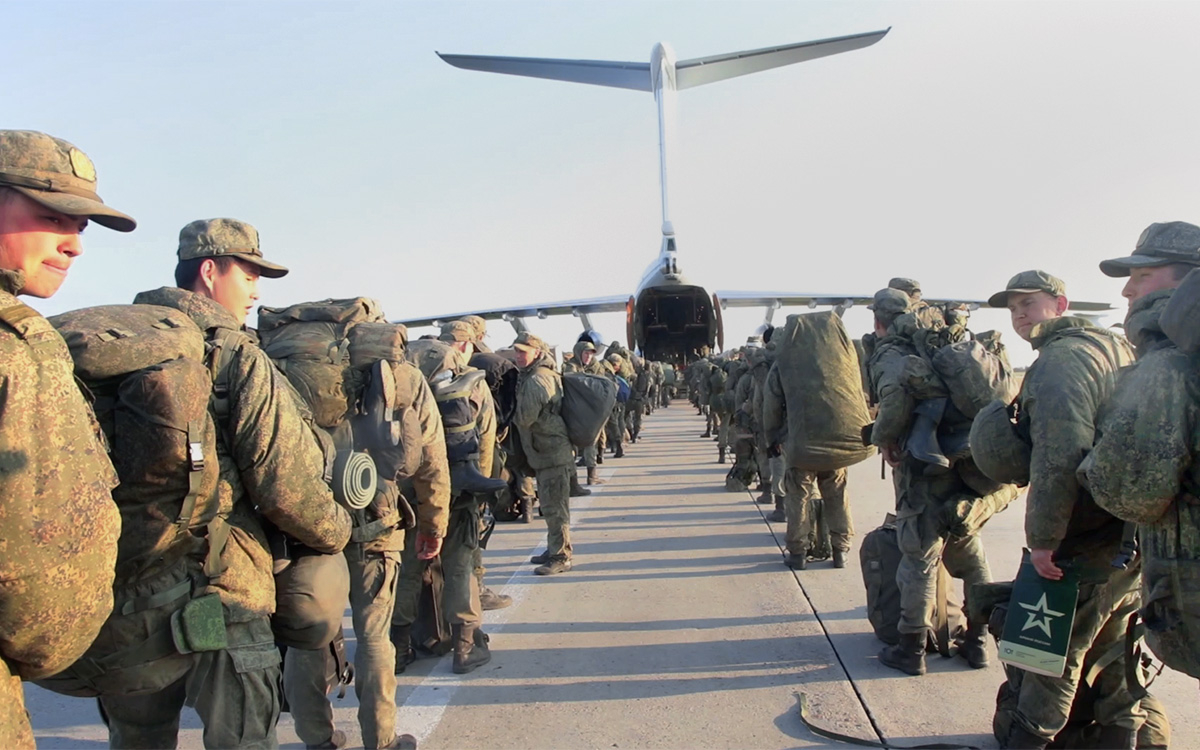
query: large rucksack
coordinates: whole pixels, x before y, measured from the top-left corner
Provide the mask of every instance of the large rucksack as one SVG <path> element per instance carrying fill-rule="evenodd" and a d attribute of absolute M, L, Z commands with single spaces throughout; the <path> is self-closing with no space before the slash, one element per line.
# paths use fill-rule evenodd
<path fill-rule="evenodd" d="M 375 484 L 380 475 L 373 454 L 384 448 L 395 457 L 399 474 L 410 475 L 418 469 L 422 445 L 420 421 L 413 406 L 415 395 L 403 380 L 394 378 L 392 364 L 405 362 L 407 331 L 403 326 L 386 322 L 378 301 L 361 297 L 300 303 L 283 308 L 259 308 L 259 333 L 263 350 L 271 357 L 312 413 L 315 424 L 326 430 L 337 451 L 333 487 L 335 499 L 348 507 L 355 522 L 351 540 L 357 543 L 369 542 L 401 523 L 412 524 L 416 516 L 403 497 L 389 491 L 377 491 Z M 372 413 L 386 392 L 394 399 L 394 412 L 372 422 Z"/>
<path fill-rule="evenodd" d="M 81 659 L 63 672 L 39 683 L 56 692 L 78 696 L 141 694 L 161 690 L 184 675 L 194 662 L 181 652 L 179 616 L 184 610 L 220 617 L 221 608 L 218 594 L 200 595 L 209 575 L 219 574 L 219 559 L 229 528 L 218 515 L 217 426 L 210 405 L 215 379 L 229 362 L 229 354 L 248 338 L 231 330 L 211 343 L 189 317 L 173 308 L 138 304 L 85 308 L 50 318 L 69 346 L 77 376 L 90 395 L 121 483 L 112 492 L 123 521 L 114 586 L 114 609 L 94 643 Z"/>
<path fill-rule="evenodd" d="M 878 639 L 890 645 L 896 645 L 899 641 L 898 625 L 901 617 L 901 602 L 899 586 L 896 581 L 896 573 L 903 556 L 898 545 L 895 517 L 889 513 L 882 525 L 864 536 L 860 549 L 860 566 L 866 590 L 866 603 L 867 617 Z M 944 565 L 939 561 L 937 571 L 937 581 L 933 631 L 926 648 L 948 657 L 957 654 L 957 640 L 965 631 L 966 621 L 960 604 L 949 596 L 950 579 Z"/>
<path fill-rule="evenodd" d="M 607 423 L 618 398 L 618 385 L 606 377 L 580 372 L 563 374 L 563 394 L 561 415 L 566 425 L 568 436 L 573 445 L 581 449 L 593 446 Z"/>
<path fill-rule="evenodd" d="M 787 404 L 787 439 L 784 452 L 789 466 L 808 471 L 829 471 L 847 467 L 866 459 L 874 452 L 872 447 L 862 445 L 862 428 L 870 422 L 856 349 L 846 332 L 839 315 L 832 311 L 788 316 L 786 328 L 771 338 L 776 347 L 775 363 Z"/>

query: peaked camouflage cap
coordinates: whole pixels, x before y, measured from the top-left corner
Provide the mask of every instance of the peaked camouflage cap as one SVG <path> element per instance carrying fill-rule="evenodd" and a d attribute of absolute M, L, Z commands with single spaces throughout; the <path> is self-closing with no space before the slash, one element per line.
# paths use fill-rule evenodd
<path fill-rule="evenodd" d="M 1111 277 L 1128 277 L 1133 268 L 1146 268 L 1178 263 L 1200 266 L 1200 227 L 1186 222 L 1153 223 L 1144 230 L 1138 240 L 1132 255 L 1103 261 L 1099 265 L 1103 273 Z"/>
<path fill-rule="evenodd" d="M 279 278 L 289 273 L 286 267 L 265 261 L 259 246 L 259 236 L 257 230 L 248 223 L 227 218 L 192 221 L 182 229 L 179 236 L 178 259 L 182 261 L 202 258 L 233 257 L 258 267 L 262 276 L 270 278 Z"/>
<path fill-rule="evenodd" d="M 922 293 L 920 283 L 914 279 L 901 277 L 894 277 L 888 283 L 888 287 L 894 289 L 904 292 L 914 299 L 919 299 Z"/>
<path fill-rule="evenodd" d="M 1008 303 L 1008 294 L 1013 293 L 1024 293 L 1045 292 L 1055 297 L 1064 296 L 1066 292 L 1066 285 L 1062 280 L 1044 271 L 1038 270 L 1028 270 L 1020 273 L 1010 279 L 1005 289 L 992 295 L 988 300 L 989 307 L 1006 308 Z"/>
<path fill-rule="evenodd" d="M 480 341 L 487 335 L 487 326 L 486 321 L 483 317 L 476 315 L 467 315 L 460 318 L 459 320 L 472 326 L 476 335 L 476 341 Z"/>
<path fill-rule="evenodd" d="M 890 287 L 875 292 L 872 303 L 866 307 L 874 312 L 877 318 L 884 319 L 889 319 L 901 314 L 908 312 L 912 304 L 912 300 L 906 292 Z"/>
<path fill-rule="evenodd" d="M 96 191 L 97 177 L 93 163 L 84 153 L 69 142 L 36 131 L 0 130 L 0 185 L 9 187 L 39 204 L 68 215 L 87 218 L 116 231 L 129 232 L 136 228 L 136 221 L 129 216 L 105 205 Z"/>
<path fill-rule="evenodd" d="M 442 324 L 438 340 L 445 342 L 472 342 L 476 340 L 476 330 L 471 324 L 462 320 L 456 320 Z"/>
<path fill-rule="evenodd" d="M 549 352 L 549 348 L 544 341 L 544 340 L 528 331 L 523 331 L 517 335 L 512 347 L 534 351 L 543 352 Z"/>

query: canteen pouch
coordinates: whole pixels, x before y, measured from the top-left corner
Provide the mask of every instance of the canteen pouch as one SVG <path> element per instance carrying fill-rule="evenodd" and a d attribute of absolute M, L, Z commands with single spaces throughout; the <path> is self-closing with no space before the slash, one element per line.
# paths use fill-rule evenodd
<path fill-rule="evenodd" d="M 172 614 L 171 619 L 172 638 L 177 649 L 181 654 L 197 652 L 225 650 L 228 646 L 223 610 L 219 594 L 211 593 L 192 600 L 181 609 Z"/>

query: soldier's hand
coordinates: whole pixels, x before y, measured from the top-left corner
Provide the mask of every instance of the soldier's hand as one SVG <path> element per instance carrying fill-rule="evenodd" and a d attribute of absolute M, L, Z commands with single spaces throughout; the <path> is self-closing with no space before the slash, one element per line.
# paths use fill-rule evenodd
<path fill-rule="evenodd" d="M 439 537 L 435 537 L 419 532 L 416 539 L 417 545 L 417 558 L 420 560 L 429 560 L 439 555 L 443 544 L 443 539 Z"/>
<path fill-rule="evenodd" d="M 1061 580 L 1064 574 L 1062 570 L 1052 560 L 1053 550 L 1040 550 L 1036 549 L 1030 551 L 1030 559 L 1039 575 L 1049 580 Z"/>
<path fill-rule="evenodd" d="M 893 445 L 889 445 L 881 447 L 880 451 L 884 459 L 891 467 L 895 468 L 899 466 L 901 462 L 901 452 Z"/>

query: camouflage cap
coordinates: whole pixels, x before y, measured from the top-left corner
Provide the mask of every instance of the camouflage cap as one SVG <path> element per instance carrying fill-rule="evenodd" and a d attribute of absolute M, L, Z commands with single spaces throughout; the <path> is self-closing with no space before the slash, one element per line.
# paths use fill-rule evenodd
<path fill-rule="evenodd" d="M 0 130 L 0 186 L 8 187 L 41 205 L 71 216 L 85 217 L 101 225 L 118 231 L 129 232 L 137 227 L 134 219 L 105 205 L 96 191 L 97 179 L 94 165 L 86 155 L 70 143 L 36 131 Z"/>
<path fill-rule="evenodd" d="M 474 327 L 467 322 L 460 320 L 455 320 L 443 324 L 438 339 L 444 342 L 473 342 L 476 338 L 476 331 Z"/>
<path fill-rule="evenodd" d="M 475 333 L 475 340 L 480 341 L 487 335 L 487 327 L 486 320 L 480 316 L 476 315 L 467 315 L 460 318 L 459 320 L 472 326 Z"/>
<path fill-rule="evenodd" d="M 875 293 L 873 302 L 866 307 L 874 312 L 881 319 L 894 317 L 909 311 L 913 301 L 906 292 L 889 287 Z"/>
<path fill-rule="evenodd" d="M 527 350 L 543 352 L 548 352 L 549 348 L 544 341 L 544 340 L 528 331 L 523 331 L 517 335 L 513 343 L 513 347 Z"/>
<path fill-rule="evenodd" d="M 1133 268 L 1144 268 L 1179 263 L 1200 266 L 1200 227 L 1181 221 L 1150 224 L 1138 239 L 1133 255 L 1100 262 L 1100 270 L 1109 277 L 1128 277 Z"/>
<path fill-rule="evenodd" d="M 1019 273 L 1010 279 L 1005 289 L 992 295 L 988 300 L 989 306 L 997 308 L 1006 308 L 1009 293 L 1024 293 L 1045 292 L 1055 297 L 1064 296 L 1066 291 L 1065 283 L 1060 279 L 1050 274 L 1040 270 L 1030 270 Z"/>
<path fill-rule="evenodd" d="M 913 279 L 901 277 L 894 277 L 888 283 L 888 288 L 895 289 L 904 292 L 914 299 L 919 299 L 921 295 L 921 287 L 919 282 Z"/>
<path fill-rule="evenodd" d="M 226 218 L 192 221 L 182 229 L 179 236 L 178 257 L 179 261 L 213 257 L 232 257 L 257 266 L 262 276 L 270 278 L 277 278 L 287 275 L 287 267 L 265 261 L 259 246 L 258 231 L 248 223 Z"/>

